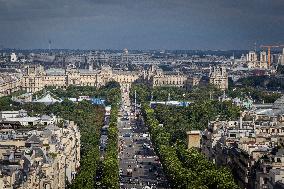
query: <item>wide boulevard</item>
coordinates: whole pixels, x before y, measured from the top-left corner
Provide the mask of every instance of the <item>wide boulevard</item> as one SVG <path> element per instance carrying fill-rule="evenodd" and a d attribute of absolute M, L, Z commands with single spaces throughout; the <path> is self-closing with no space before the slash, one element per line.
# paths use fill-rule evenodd
<path fill-rule="evenodd" d="M 168 183 L 163 172 L 162 166 L 159 160 L 154 151 L 150 138 L 147 127 L 144 125 L 143 120 L 136 118 L 140 116 L 140 112 L 138 108 L 136 108 L 136 117 L 135 112 L 134 104 L 131 104 L 129 97 L 129 91 L 128 87 L 122 87 L 122 104 L 120 110 L 120 115 L 118 120 L 119 138 L 118 145 L 119 151 L 120 183 L 120 188 L 125 189 L 150 189 L 160 188 L 158 189 L 170 188 Z"/>

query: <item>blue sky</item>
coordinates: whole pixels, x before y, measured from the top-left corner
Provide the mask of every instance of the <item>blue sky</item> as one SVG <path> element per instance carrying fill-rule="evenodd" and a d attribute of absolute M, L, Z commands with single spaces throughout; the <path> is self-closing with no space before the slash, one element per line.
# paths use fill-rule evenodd
<path fill-rule="evenodd" d="M 264 44 L 275 44 L 284 43 L 284 0 L 0 0 L 0 46 L 8 48 L 48 48 L 48 41 L 52 40 L 52 48 L 85 49 L 186 49 L 252 49 L 255 42 L 259 45 Z"/>

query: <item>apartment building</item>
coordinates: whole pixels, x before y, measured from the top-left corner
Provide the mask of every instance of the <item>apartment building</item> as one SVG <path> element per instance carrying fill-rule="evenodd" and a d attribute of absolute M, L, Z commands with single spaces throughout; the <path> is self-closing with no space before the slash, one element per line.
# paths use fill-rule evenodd
<path fill-rule="evenodd" d="M 284 170 L 284 144 L 284 112 L 280 108 L 279 104 L 281 100 L 283 106 L 283 102 L 281 97 L 273 107 L 273 115 L 265 111 L 261 111 L 254 109 L 242 112 L 238 120 L 221 120 L 217 119 L 213 121 L 209 122 L 208 126 L 202 134 L 200 151 L 210 160 L 219 166 L 226 166 L 230 168 L 238 184 L 241 188 L 252 189 L 269 189 L 280 188 L 283 186 Z"/>
<path fill-rule="evenodd" d="M 16 188 L 25 189 L 39 189 L 43 188 L 48 189 L 54 189 L 65 188 L 66 182 L 72 182 L 75 177 L 80 164 L 80 132 L 77 126 L 73 123 L 56 117 L 53 123 L 44 124 L 40 123 L 34 128 L 32 125 L 26 126 L 17 121 L 8 121 L 6 118 L 0 121 L 0 188 L 5 188 L 12 189 Z M 45 119 L 48 117 L 40 116 L 40 117 Z M 24 118 L 29 119 L 29 117 L 21 117 Z"/>

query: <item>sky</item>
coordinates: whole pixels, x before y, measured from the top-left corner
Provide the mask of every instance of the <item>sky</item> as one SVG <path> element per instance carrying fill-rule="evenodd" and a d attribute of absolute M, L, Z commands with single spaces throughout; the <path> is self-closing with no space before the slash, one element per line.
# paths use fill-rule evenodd
<path fill-rule="evenodd" d="M 284 44 L 284 0 L 0 0 L 0 48 L 10 48 L 29 49 L 48 48 L 48 41 L 51 40 L 51 48 L 60 49 L 121 49 L 125 48 L 132 49 L 190 49 L 213 50 L 250 49 L 263 44 Z"/>

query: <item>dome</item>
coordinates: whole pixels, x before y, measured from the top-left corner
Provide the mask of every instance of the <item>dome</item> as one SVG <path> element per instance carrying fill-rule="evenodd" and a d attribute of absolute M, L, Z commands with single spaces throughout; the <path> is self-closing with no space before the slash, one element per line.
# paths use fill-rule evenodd
<path fill-rule="evenodd" d="M 123 49 L 123 53 L 126 54 L 128 54 L 128 49 L 124 48 L 126 49 Z"/>

